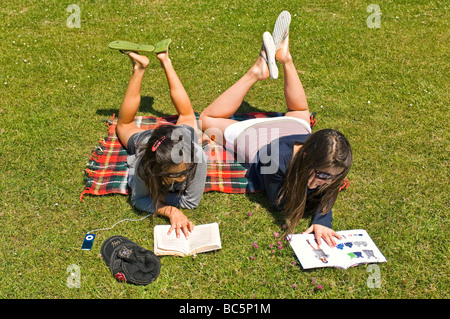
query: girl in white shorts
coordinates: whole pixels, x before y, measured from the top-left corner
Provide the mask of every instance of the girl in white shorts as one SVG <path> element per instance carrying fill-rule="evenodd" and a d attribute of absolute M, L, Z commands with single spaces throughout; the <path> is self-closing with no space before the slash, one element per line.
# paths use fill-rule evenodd
<path fill-rule="evenodd" d="M 299 220 L 305 215 L 312 215 L 312 225 L 304 232 L 314 233 L 319 245 L 322 238 L 332 247 L 335 243 L 334 237 L 341 238 L 331 227 L 332 214 L 331 209 L 335 202 L 344 179 L 349 171 L 352 161 L 352 154 L 350 145 L 342 133 L 331 129 L 323 130 L 311 134 L 310 115 L 305 93 L 289 50 L 289 32 L 290 14 L 285 11 L 280 14 L 275 25 L 273 36 L 269 32 L 264 33 L 261 53 L 252 67 L 233 85 L 224 92 L 205 109 L 200 116 L 201 129 L 213 139 L 235 153 L 237 160 L 247 166 L 247 178 L 252 181 L 257 189 L 266 192 L 269 202 L 285 214 L 288 225 L 285 235 L 292 233 Z M 231 118 L 238 109 L 250 88 L 258 81 L 277 77 L 276 60 L 282 64 L 284 72 L 284 96 L 288 110 L 284 116 L 274 118 L 252 119 L 239 122 Z"/>
<path fill-rule="evenodd" d="M 241 121 L 232 124 L 227 127 L 224 132 L 224 139 L 226 148 L 235 152 L 237 161 L 241 163 L 255 163 L 257 159 L 256 156 L 258 151 L 264 146 L 279 138 L 295 134 L 311 134 L 311 129 L 310 124 L 303 119 L 289 116 L 281 116 L 283 117 L 263 118 L 258 118 Z"/>

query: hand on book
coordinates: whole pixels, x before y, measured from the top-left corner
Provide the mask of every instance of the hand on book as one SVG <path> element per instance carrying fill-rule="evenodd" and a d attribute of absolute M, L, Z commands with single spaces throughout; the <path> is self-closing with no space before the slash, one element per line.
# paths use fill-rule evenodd
<path fill-rule="evenodd" d="M 174 229 L 176 232 L 176 237 L 179 238 L 180 236 L 180 230 L 182 231 L 186 238 L 189 238 L 189 233 L 193 231 L 194 225 L 177 207 L 162 204 L 159 202 L 156 207 L 157 209 L 157 214 L 168 217 L 171 223 L 171 226 L 168 232 L 169 236 Z"/>
<path fill-rule="evenodd" d="M 342 239 L 342 237 L 332 229 L 322 225 L 318 224 L 313 224 L 304 232 L 302 233 L 307 234 L 309 234 L 314 232 L 316 242 L 319 246 L 321 243 L 321 238 L 323 238 L 327 244 L 331 247 L 337 246 L 335 241 L 334 238 L 335 237 L 339 239 Z"/>

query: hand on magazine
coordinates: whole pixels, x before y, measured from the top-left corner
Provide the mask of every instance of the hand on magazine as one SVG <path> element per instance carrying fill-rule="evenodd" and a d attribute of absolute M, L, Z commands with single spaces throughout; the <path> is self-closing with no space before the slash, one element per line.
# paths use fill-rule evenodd
<path fill-rule="evenodd" d="M 322 239 L 331 247 L 337 246 L 335 241 L 334 238 L 335 237 L 339 239 L 343 238 L 332 229 L 322 225 L 318 224 L 313 224 L 304 232 L 302 233 L 307 234 L 314 233 L 317 244 L 320 245 L 321 243 L 321 239 Z"/>

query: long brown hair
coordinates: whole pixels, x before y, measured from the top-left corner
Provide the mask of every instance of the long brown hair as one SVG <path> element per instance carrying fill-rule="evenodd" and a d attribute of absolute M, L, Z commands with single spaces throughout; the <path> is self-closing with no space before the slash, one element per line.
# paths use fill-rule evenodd
<path fill-rule="evenodd" d="M 188 167 L 186 178 L 183 182 L 180 192 L 184 191 L 186 186 L 194 177 L 196 171 L 198 160 L 195 155 L 194 134 L 190 134 L 188 130 L 179 126 L 167 124 L 163 124 L 156 128 L 147 143 L 137 171 L 139 176 L 144 182 L 148 188 L 150 193 L 150 197 L 156 202 L 158 200 L 164 200 L 168 192 L 171 185 L 164 184 L 165 173 L 169 168 L 178 165 L 182 162 L 187 163 Z"/>
<path fill-rule="evenodd" d="M 350 145 L 348 141 L 343 134 L 335 130 L 329 129 L 325 129 L 316 132 L 307 139 L 301 148 L 293 157 L 291 161 L 282 187 L 280 193 L 278 204 L 283 206 L 283 212 L 287 217 L 288 226 L 286 230 L 285 235 L 292 233 L 300 219 L 306 214 L 313 214 L 319 210 L 324 215 L 331 209 L 336 200 L 344 179 L 348 173 L 352 162 L 352 153 Z M 308 181 L 315 168 L 319 170 L 333 167 L 342 168 L 344 171 L 329 184 L 324 184 L 307 197 L 308 186 Z"/>

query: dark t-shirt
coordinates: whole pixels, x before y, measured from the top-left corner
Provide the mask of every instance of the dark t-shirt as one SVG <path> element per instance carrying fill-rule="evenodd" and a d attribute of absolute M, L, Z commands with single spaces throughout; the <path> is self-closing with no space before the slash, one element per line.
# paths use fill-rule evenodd
<path fill-rule="evenodd" d="M 247 177 L 259 191 L 266 191 L 269 201 L 274 204 L 277 210 L 281 210 L 283 205 L 277 206 L 276 204 L 291 160 L 293 155 L 293 147 L 296 142 L 303 144 L 311 134 L 299 134 L 282 137 L 275 140 L 260 149 L 257 154 L 256 158 L 253 163 L 247 164 Z M 332 228 L 332 210 L 323 215 L 319 210 L 313 214 L 312 220 L 312 224 L 319 224 L 327 227 Z M 307 201 L 309 196 L 316 191 L 313 189 L 308 189 L 307 196 Z"/>

